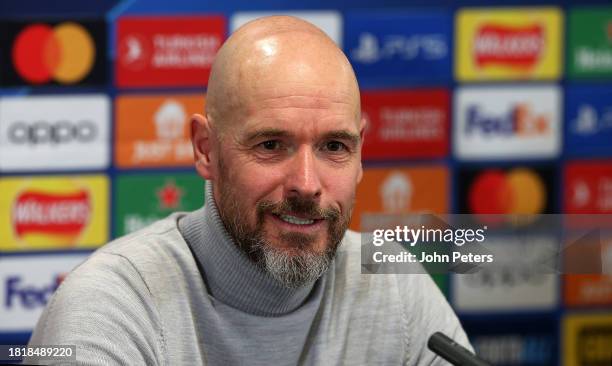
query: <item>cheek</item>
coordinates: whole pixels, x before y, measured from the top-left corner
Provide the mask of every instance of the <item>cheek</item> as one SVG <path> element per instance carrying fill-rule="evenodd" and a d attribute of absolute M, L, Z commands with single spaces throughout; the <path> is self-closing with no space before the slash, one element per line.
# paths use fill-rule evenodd
<path fill-rule="evenodd" d="M 332 200 L 339 203 L 343 210 L 350 208 L 354 200 L 356 189 L 358 175 L 357 171 L 344 172 L 334 171 L 328 180 L 327 188 Z"/>
<path fill-rule="evenodd" d="M 231 173 L 233 177 L 232 181 L 239 196 L 242 201 L 241 204 L 243 207 L 248 205 L 254 211 L 257 203 L 263 200 L 277 202 L 282 199 L 282 183 L 285 178 L 281 169 L 272 169 L 260 166 L 255 166 L 255 164 L 245 164 L 240 167 L 235 169 Z"/>

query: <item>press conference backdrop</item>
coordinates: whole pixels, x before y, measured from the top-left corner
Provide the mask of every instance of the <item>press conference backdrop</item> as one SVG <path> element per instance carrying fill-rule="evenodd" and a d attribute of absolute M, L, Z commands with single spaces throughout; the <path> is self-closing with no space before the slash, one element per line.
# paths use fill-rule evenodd
<path fill-rule="evenodd" d="M 319 25 L 343 49 L 353 65 L 362 89 L 362 111 L 369 122 L 363 152 L 365 169 L 351 226 L 359 230 L 363 213 L 612 213 L 612 7 L 602 2 L 505 2 L 503 8 L 484 1 L 333 1 L 283 3 L 279 1 L 198 2 L 176 1 L 66 1 L 59 5 L 33 1 L 1 2 L 0 12 L 0 345 L 25 343 L 45 304 L 66 274 L 96 248 L 115 237 L 131 232 L 173 212 L 197 209 L 203 201 L 203 181 L 193 172 L 188 117 L 203 110 L 206 101 L 205 88 L 215 52 L 234 29 L 252 18 L 275 13 L 294 14 Z M 509 268 L 505 271 L 467 276 L 433 276 L 461 319 L 479 355 L 496 365 L 609 365 L 612 354 L 612 277 L 577 275 L 545 279 L 527 269 Z"/>

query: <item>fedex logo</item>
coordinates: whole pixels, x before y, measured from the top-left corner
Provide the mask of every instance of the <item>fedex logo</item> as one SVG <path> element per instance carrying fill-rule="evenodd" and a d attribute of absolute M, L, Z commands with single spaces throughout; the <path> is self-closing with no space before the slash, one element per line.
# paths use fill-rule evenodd
<path fill-rule="evenodd" d="M 515 158 L 530 159 L 555 158 L 560 153 L 562 120 L 561 111 L 561 92 L 558 86 L 515 86 L 493 87 L 474 86 L 458 88 L 455 94 L 453 136 L 455 155 L 462 160 L 486 160 Z"/>
<path fill-rule="evenodd" d="M 60 254 L 30 255 L 0 256 L 0 332 L 30 332 L 38 320 L 48 302 L 68 273 L 85 259 L 89 255 L 85 253 L 62 253 Z"/>
<path fill-rule="evenodd" d="M 9 310 L 15 307 L 21 307 L 27 309 L 33 309 L 45 306 L 53 293 L 57 289 L 64 278 L 66 274 L 58 274 L 52 278 L 50 282 L 42 285 L 33 285 L 27 282 L 20 275 L 10 276 L 6 278 L 5 289 L 5 300 L 4 304 L 5 308 Z"/>
<path fill-rule="evenodd" d="M 511 108 L 506 114 L 497 114 L 484 112 L 479 106 L 475 105 L 467 107 L 467 121 L 465 129 L 466 134 L 481 133 L 486 135 L 511 136 L 515 135 L 520 136 L 534 136 L 547 134 L 550 130 L 550 118 L 544 114 L 538 114 L 533 112 L 528 104 L 524 103 L 518 103 Z"/>

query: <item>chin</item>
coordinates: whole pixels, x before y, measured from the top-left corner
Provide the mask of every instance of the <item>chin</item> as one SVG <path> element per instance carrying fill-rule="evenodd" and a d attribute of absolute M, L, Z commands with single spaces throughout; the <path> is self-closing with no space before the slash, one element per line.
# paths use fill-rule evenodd
<path fill-rule="evenodd" d="M 313 240 L 299 233 L 288 233 L 284 236 L 290 236 L 292 239 L 276 238 L 268 242 L 277 249 L 282 250 L 289 254 L 298 254 L 306 251 L 313 252 L 316 254 L 321 254 L 328 248 L 328 238 L 317 238 Z"/>

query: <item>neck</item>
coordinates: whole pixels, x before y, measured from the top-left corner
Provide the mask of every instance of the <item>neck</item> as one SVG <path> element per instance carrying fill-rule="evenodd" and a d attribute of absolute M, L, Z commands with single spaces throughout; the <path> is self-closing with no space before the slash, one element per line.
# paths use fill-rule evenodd
<path fill-rule="evenodd" d="M 228 233 L 219 215 L 218 209 L 213 196 L 212 183 L 207 182 L 206 186 L 205 205 L 202 209 L 189 213 L 179 221 L 179 228 L 193 252 L 202 269 L 204 279 L 212 296 L 216 299 L 239 310 L 256 315 L 269 316 L 276 316 L 291 312 L 303 304 L 317 282 L 313 281 L 297 288 L 287 288 L 250 260 Z"/>

